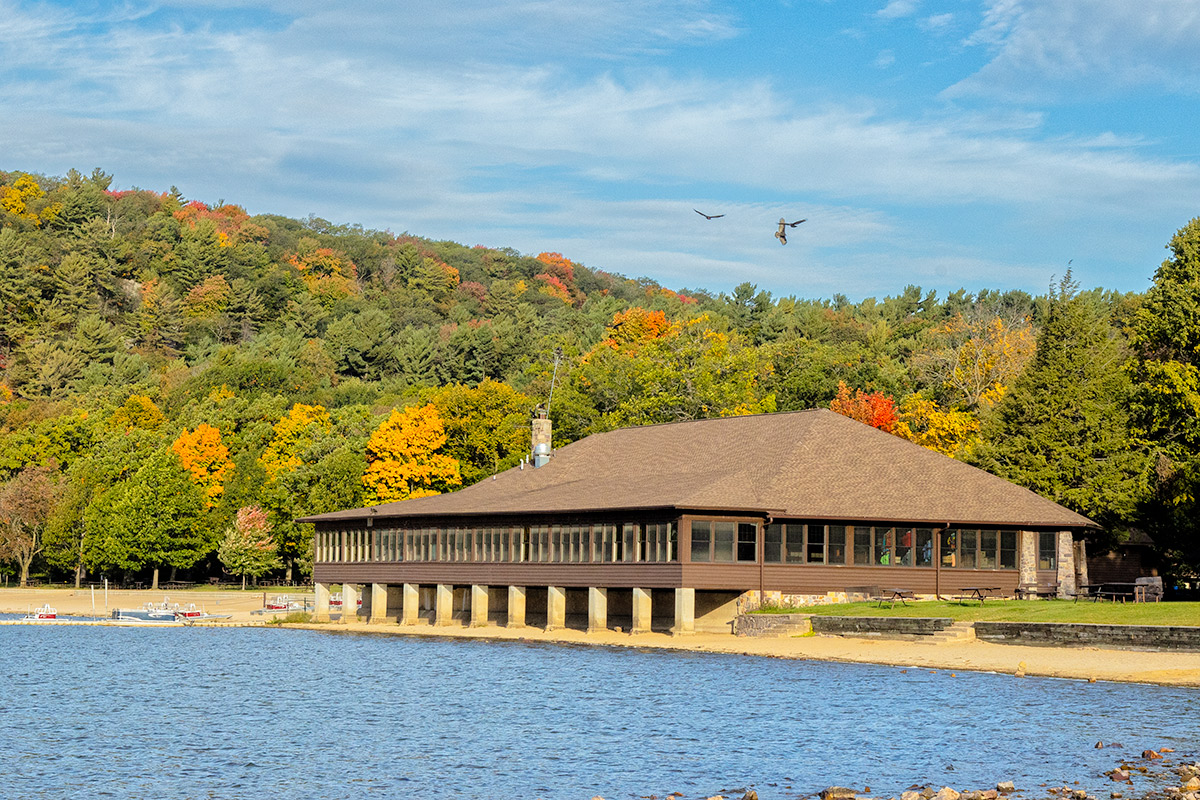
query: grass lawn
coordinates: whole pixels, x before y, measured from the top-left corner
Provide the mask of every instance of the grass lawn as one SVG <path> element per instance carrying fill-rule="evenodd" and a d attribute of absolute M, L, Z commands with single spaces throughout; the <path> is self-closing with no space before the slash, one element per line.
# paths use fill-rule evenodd
<path fill-rule="evenodd" d="M 809 613 L 815 615 L 844 616 L 919 617 L 946 617 L 969 621 L 1023 621 L 1038 622 L 1200 626 L 1200 602 L 1121 603 L 1060 600 L 997 600 L 987 600 L 982 606 L 977 601 L 911 601 L 905 606 L 898 604 L 893 608 L 866 602 L 811 606 L 795 609 L 769 609 L 762 613 Z"/>

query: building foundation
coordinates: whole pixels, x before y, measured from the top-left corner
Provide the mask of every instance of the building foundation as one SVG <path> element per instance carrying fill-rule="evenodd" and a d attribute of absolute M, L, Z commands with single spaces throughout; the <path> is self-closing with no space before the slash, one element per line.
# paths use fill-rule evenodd
<path fill-rule="evenodd" d="M 588 620 L 587 633 L 603 632 L 608 629 L 607 617 L 607 610 L 608 604 L 606 588 L 588 587 Z"/>
<path fill-rule="evenodd" d="M 564 628 L 566 616 L 566 588 L 550 586 L 547 590 L 547 621 L 545 630 L 552 631 Z"/>
<path fill-rule="evenodd" d="M 471 585 L 470 617 L 470 627 L 486 627 L 488 623 L 489 604 L 488 587 L 484 585 Z"/>
<path fill-rule="evenodd" d="M 526 627 L 526 588 L 522 586 L 508 586 L 507 627 Z"/>
<path fill-rule="evenodd" d="M 651 589 L 632 588 L 632 615 L 631 634 L 646 633 L 651 632 L 652 606 Z"/>

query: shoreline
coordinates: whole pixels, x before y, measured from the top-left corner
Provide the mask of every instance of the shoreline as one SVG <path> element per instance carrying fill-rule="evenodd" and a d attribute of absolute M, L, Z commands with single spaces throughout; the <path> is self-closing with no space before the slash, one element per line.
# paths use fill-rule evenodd
<path fill-rule="evenodd" d="M 976 640 L 937 642 L 813 635 L 796 637 L 738 637 L 728 633 L 703 633 L 675 637 L 667 633 L 629 634 L 610 630 L 594 634 L 574 629 L 548 631 L 532 627 L 513 629 L 495 625 L 473 629 L 461 624 L 440 628 L 424 622 L 411 627 L 394 623 L 336 622 L 326 623 L 288 623 L 280 628 L 366 635 L 412 636 L 669 650 L 850 663 L 865 663 L 936 670 L 984 672 L 1089 681 L 1093 680 L 1200 688 L 1200 653 L 998 644 Z M 262 607 L 263 598 L 286 593 L 277 589 L 262 591 L 193 591 L 109 590 L 107 607 L 103 606 L 102 592 L 96 591 L 94 612 L 91 590 L 37 588 L 0 588 L 0 612 L 21 614 L 49 603 L 63 616 L 108 616 L 111 609 L 138 607 L 149 601 L 161 602 L 165 596 L 182 604 L 194 603 L 212 613 L 232 614 L 225 624 L 261 624 L 272 616 L 251 614 Z"/>

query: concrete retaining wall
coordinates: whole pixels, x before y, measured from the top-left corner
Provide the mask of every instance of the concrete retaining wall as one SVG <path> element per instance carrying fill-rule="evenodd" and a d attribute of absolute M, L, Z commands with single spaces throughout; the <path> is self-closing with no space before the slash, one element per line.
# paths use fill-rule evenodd
<path fill-rule="evenodd" d="M 741 636 L 768 637 L 779 636 L 791 636 L 807 634 L 812 632 L 811 615 L 805 614 L 739 614 L 734 621 L 734 634 Z"/>
<path fill-rule="evenodd" d="M 913 636 L 928 636 L 939 632 L 950 626 L 954 621 L 950 618 L 864 617 L 814 616 L 812 622 L 815 633 L 866 637 Z"/>
<path fill-rule="evenodd" d="M 988 622 L 978 621 L 974 625 L 977 638 L 988 642 L 1033 645 L 1072 646 L 1094 646 L 1122 649 L 1200 651 L 1200 627 L 1119 625 L 1072 623 Z"/>

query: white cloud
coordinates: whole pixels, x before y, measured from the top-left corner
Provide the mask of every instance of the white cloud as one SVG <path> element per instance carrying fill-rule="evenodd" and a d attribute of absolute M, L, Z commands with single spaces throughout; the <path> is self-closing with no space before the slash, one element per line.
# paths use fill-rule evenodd
<path fill-rule="evenodd" d="M 1188 94 L 1196 94 L 1200 77 L 1200 6 L 1192 0 L 1146 0 L 1135 4 L 1122 0 L 1044 0 L 1035 4 L 1016 0 L 991 0 L 982 24 L 964 43 L 991 48 L 995 56 L 981 70 L 946 91 L 946 97 L 993 94 L 1033 97 L 1071 92 L 1072 97 L 1106 95 L 1141 86 Z"/>
<path fill-rule="evenodd" d="M 891 50 L 884 50 L 879 52 L 873 62 L 874 66 L 881 69 L 885 69 L 891 67 L 895 62 L 895 53 Z"/>
<path fill-rule="evenodd" d="M 887 19 L 893 19 L 907 17 L 913 15 L 920 4 L 919 0 L 891 0 L 885 7 L 876 12 L 876 16 Z"/>
<path fill-rule="evenodd" d="M 928 16 L 919 22 L 919 26 L 924 30 L 932 32 L 943 32 L 952 26 L 955 20 L 954 14 L 949 13 Z"/>

